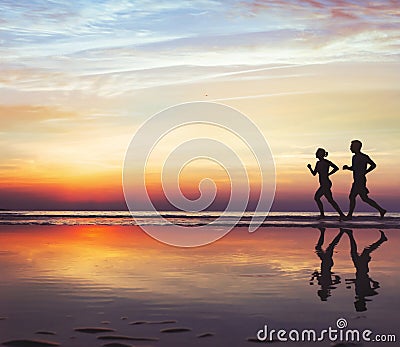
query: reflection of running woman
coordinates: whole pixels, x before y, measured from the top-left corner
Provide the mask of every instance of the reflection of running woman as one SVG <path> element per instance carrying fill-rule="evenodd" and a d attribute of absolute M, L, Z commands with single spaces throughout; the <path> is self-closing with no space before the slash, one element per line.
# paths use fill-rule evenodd
<path fill-rule="evenodd" d="M 373 162 L 369 156 L 361 152 L 362 143 L 358 139 L 351 142 L 350 150 L 354 153 L 352 160 L 352 166 L 350 167 L 346 165 L 343 166 L 343 169 L 353 171 L 353 175 L 354 183 L 353 183 L 349 197 L 350 201 L 350 205 L 348 214 L 347 219 L 351 219 L 355 208 L 357 195 L 360 195 L 361 199 L 365 202 L 379 211 L 382 219 L 387 211 L 380 206 L 373 200 L 368 197 L 369 191 L 366 186 L 366 174 L 370 172 L 376 168 L 376 164 Z M 369 166 L 367 169 L 367 164 Z"/>
<path fill-rule="evenodd" d="M 344 215 L 337 203 L 334 201 L 331 190 L 332 184 L 331 179 L 330 181 L 329 176 L 333 174 L 339 170 L 337 166 L 330 161 L 324 158 L 329 154 L 324 149 L 318 148 L 316 152 L 316 157 L 318 160 L 313 171 L 311 164 L 308 164 L 307 166 L 314 177 L 318 172 L 320 186 L 316 192 L 314 198 L 318 206 L 320 213 L 319 219 L 324 218 L 324 212 L 323 205 L 321 199 L 322 196 L 325 196 L 328 201 L 339 214 L 341 218 L 345 216 Z M 330 167 L 333 169 L 329 172 Z"/>
<path fill-rule="evenodd" d="M 348 234 L 350 242 L 352 260 L 356 270 L 356 279 L 346 279 L 346 284 L 354 283 L 355 285 L 356 300 L 354 304 L 357 312 L 367 311 L 366 302 L 369 300 L 365 297 L 373 296 L 378 294 L 375 289 L 379 288 L 379 282 L 372 280 L 369 276 L 369 267 L 368 265 L 371 260 L 370 254 L 380 246 L 384 242 L 388 240 L 383 231 L 380 231 L 381 235 L 379 240 L 364 248 L 361 254 L 358 254 L 356 241 L 355 241 L 352 230 L 347 229 L 343 230 Z"/>
<path fill-rule="evenodd" d="M 339 242 L 344 232 L 342 228 L 336 237 L 332 241 L 326 249 L 325 251 L 322 250 L 322 246 L 324 242 L 325 228 L 320 228 L 320 236 L 315 248 L 316 253 L 321 260 L 321 271 L 319 272 L 316 270 L 312 275 L 310 284 L 312 284 L 312 281 L 316 278 L 321 288 L 317 293 L 321 300 L 322 301 L 327 301 L 327 299 L 331 294 L 331 289 L 335 289 L 334 285 L 341 283 L 340 276 L 334 275 L 334 279 L 332 279 L 333 272 L 331 270 L 334 264 L 333 259 L 333 252 L 335 247 Z"/>

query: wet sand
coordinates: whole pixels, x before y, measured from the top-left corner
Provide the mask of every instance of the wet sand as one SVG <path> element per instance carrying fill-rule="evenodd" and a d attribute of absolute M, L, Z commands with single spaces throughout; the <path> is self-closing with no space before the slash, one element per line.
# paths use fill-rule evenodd
<path fill-rule="evenodd" d="M 333 253 L 333 271 L 341 280 L 326 290 L 312 274 L 321 270 L 321 260 L 314 251 L 321 231 L 311 228 L 263 228 L 250 235 L 245 228 L 238 228 L 222 239 L 208 246 L 190 249 L 182 249 L 164 245 L 150 238 L 137 227 L 99 226 L 0 226 L 0 343 L 11 346 L 42 346 L 56 344 L 73 347 L 82 346 L 251 346 L 258 330 L 266 324 L 275 329 L 324 329 L 335 324 L 338 318 L 345 318 L 350 328 L 370 329 L 377 334 L 395 334 L 400 338 L 397 319 L 400 306 L 398 295 L 400 280 L 397 257 L 400 237 L 397 230 L 384 230 L 388 240 L 370 254 L 368 278 L 379 283 L 373 294 L 364 298 L 365 310 L 356 311 L 356 271 L 350 253 L 350 240 L 348 234 L 343 234 Z M 353 233 L 359 252 L 380 238 L 379 229 L 354 229 Z M 323 251 L 340 230 L 336 228 L 326 229 Z M 314 343 L 289 343 L 277 342 L 276 345 L 317 345 Z M 379 346 L 383 344 L 369 342 L 362 345 Z M 326 341 L 316 344 L 329 346 L 330 342 Z"/>

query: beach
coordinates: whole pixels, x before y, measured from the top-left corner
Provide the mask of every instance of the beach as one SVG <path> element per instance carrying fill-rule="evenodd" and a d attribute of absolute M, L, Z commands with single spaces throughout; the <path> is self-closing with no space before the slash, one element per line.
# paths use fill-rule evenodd
<path fill-rule="evenodd" d="M 345 319 L 349 329 L 370 329 L 374 334 L 399 334 L 397 318 L 399 309 L 398 292 L 400 285 L 397 252 L 400 242 L 398 231 L 394 229 L 384 229 L 387 239 L 371 252 L 367 276 L 374 283 L 374 294 L 363 298 L 364 308 L 357 311 L 356 270 L 350 253 L 350 231 L 344 232 L 333 252 L 332 278 L 339 277 L 339 282 L 327 287 L 320 284 L 315 272 L 321 272 L 321 259 L 314 249 L 321 235 L 320 229 L 308 227 L 262 227 L 252 234 L 240 226 L 218 241 L 206 246 L 186 249 L 165 245 L 151 238 L 137 226 L 103 225 L 0 225 L 0 267 L 2 280 L 0 286 L 0 342 L 22 347 L 20 340 L 38 340 L 57 343 L 63 346 L 102 346 L 112 343 L 140 346 L 247 346 L 255 343 L 257 332 L 267 326 L 271 329 L 314 329 L 318 331 L 335 326 L 338 319 Z M 360 252 L 381 238 L 381 232 L 375 228 L 360 228 L 351 232 Z M 325 250 L 340 230 L 334 227 L 326 229 L 321 249 Z M 325 341 L 319 342 L 275 342 L 279 345 L 333 345 L 340 342 Z M 360 345 L 382 346 L 377 342 L 361 342 Z M 388 342 L 384 345 L 397 345 Z"/>

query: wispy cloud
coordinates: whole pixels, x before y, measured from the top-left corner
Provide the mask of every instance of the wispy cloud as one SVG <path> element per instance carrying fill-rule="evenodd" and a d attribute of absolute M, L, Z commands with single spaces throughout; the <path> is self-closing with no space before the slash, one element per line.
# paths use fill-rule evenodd
<path fill-rule="evenodd" d="M 45 1 L 26 2 L 17 0 L 0 2 L 2 74 L 0 81 L 2 87 L 22 91 L 55 91 L 66 92 L 74 90 L 91 91 L 97 95 L 107 97 L 123 93 L 126 86 L 137 89 L 169 84 L 171 74 L 176 74 L 171 82 L 185 83 L 195 79 L 199 72 L 205 78 L 218 75 L 248 73 L 239 71 L 227 72 L 223 68 L 247 64 L 249 70 L 263 69 L 265 65 L 306 64 L 339 61 L 397 61 L 399 53 L 394 48 L 398 44 L 400 13 L 395 1 L 382 1 L 370 3 L 343 0 L 321 1 L 314 0 L 302 1 L 262 0 L 250 1 L 232 0 L 227 2 L 215 0 L 175 1 L 124 1 L 110 0 L 77 2 Z M 219 72 L 213 71 L 213 67 L 219 67 Z"/>
<path fill-rule="evenodd" d="M 233 0 L 228 2 L 212 0 L 182 1 L 124 1 L 108 0 L 78 2 L 42 1 L 28 3 L 20 1 L 3 1 L 0 5 L 2 27 L 0 31 L 0 39 L 4 44 L 4 59 L 14 59 L 32 57 L 46 57 L 69 56 L 76 59 L 84 58 L 102 61 L 102 57 L 110 54 L 117 60 L 127 54 L 135 57 L 156 51 L 160 53 L 158 61 L 159 65 L 170 56 L 174 58 L 182 54 L 186 64 L 191 64 L 190 58 L 202 53 L 205 49 L 215 51 L 227 49 L 226 58 L 229 64 L 230 47 L 247 47 L 247 54 L 251 56 L 254 48 L 267 48 L 278 44 L 283 52 L 297 45 L 304 50 L 314 49 L 316 44 L 322 45 L 356 33 L 380 30 L 386 33 L 386 42 L 394 39 L 399 29 L 399 10 L 394 1 L 382 1 L 365 4 L 361 1 L 261 1 L 245 1 Z M 330 52 L 318 52 L 314 50 L 312 56 L 323 58 Z M 349 57 L 354 49 L 348 45 Z M 267 54 L 262 59 L 269 59 Z"/>
<path fill-rule="evenodd" d="M 292 92 L 272 93 L 265 94 L 247 95 L 235 96 L 210 100 L 211 101 L 215 102 L 220 101 L 239 100 L 248 99 L 255 99 L 262 98 L 275 97 L 293 95 L 306 94 L 310 93 L 314 93 L 316 91 L 292 91 Z"/>

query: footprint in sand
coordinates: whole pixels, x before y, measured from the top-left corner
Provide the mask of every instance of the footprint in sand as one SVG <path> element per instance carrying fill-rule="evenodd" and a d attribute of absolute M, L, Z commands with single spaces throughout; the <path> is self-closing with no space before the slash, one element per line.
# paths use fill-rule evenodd
<path fill-rule="evenodd" d="M 38 331 L 36 332 L 35 333 L 35 334 L 44 335 L 56 335 L 56 332 L 50 331 Z"/>
<path fill-rule="evenodd" d="M 174 327 L 172 328 L 161 329 L 160 332 L 162 333 L 175 333 L 188 332 L 192 330 L 192 329 L 184 327 Z"/>
<path fill-rule="evenodd" d="M 197 338 L 202 338 L 214 336 L 214 333 L 210 332 L 205 332 L 203 333 L 199 334 L 198 333 Z"/>
<path fill-rule="evenodd" d="M 131 336 L 115 335 L 106 335 L 102 336 L 96 337 L 101 340 L 118 340 L 137 341 L 156 341 L 160 340 L 158 338 L 148 337 L 135 337 Z"/>
<path fill-rule="evenodd" d="M 110 332 L 115 332 L 115 329 L 100 327 L 78 327 L 80 328 L 75 328 L 74 331 L 85 333 L 95 334 L 99 333 Z"/>
<path fill-rule="evenodd" d="M 7 341 L 2 343 L 2 345 L 8 346 L 19 347 L 44 347 L 59 346 L 60 344 L 56 342 L 43 340 L 38 340 L 22 339 L 20 340 L 13 340 Z"/>
<path fill-rule="evenodd" d="M 279 341 L 274 340 L 270 341 L 266 340 L 268 341 L 263 341 L 256 339 L 258 338 L 252 337 L 251 337 L 247 338 L 248 343 L 249 342 L 260 343 L 269 344 L 274 343 Z"/>
<path fill-rule="evenodd" d="M 151 324 L 155 324 L 153 325 L 160 324 L 173 324 L 178 322 L 175 320 L 162 320 L 160 321 L 138 321 L 130 322 L 129 325 L 136 325 Z"/>

